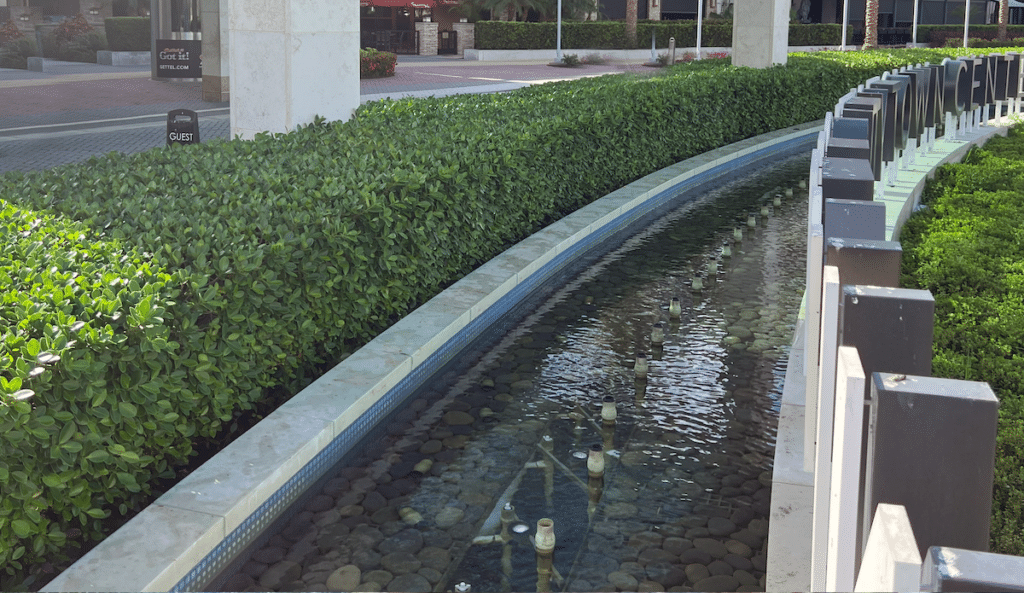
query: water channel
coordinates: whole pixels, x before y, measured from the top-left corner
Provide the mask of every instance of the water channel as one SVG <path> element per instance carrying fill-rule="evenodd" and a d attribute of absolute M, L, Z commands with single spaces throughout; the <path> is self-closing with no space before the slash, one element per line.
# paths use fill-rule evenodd
<path fill-rule="evenodd" d="M 806 157 L 793 157 L 726 183 L 675 208 L 609 252 L 592 258 L 536 295 L 517 319 L 510 319 L 411 397 L 406 405 L 329 472 L 323 486 L 226 580 L 221 590 L 396 591 L 590 591 L 764 591 L 772 457 L 785 368 L 803 285 L 806 193 L 795 188 L 809 167 Z M 645 380 L 636 379 L 638 353 L 644 353 L 649 368 Z"/>

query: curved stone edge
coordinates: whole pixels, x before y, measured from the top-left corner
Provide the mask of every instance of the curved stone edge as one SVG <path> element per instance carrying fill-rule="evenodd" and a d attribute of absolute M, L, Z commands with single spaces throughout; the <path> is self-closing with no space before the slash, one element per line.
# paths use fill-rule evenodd
<path fill-rule="evenodd" d="M 662 169 L 607 195 L 535 233 L 483 265 L 411 313 L 323 375 L 180 482 L 49 583 L 42 591 L 153 591 L 202 589 L 348 451 L 366 432 L 402 401 L 420 382 L 453 357 L 457 351 L 489 323 L 557 270 L 552 264 L 569 260 L 677 194 L 686 184 L 722 175 L 773 148 L 797 142 L 812 142 L 823 122 L 819 121 L 779 130 L 722 147 Z"/>
<path fill-rule="evenodd" d="M 780 410 L 773 470 L 773 483 L 769 524 L 767 582 L 767 591 L 808 591 L 811 583 L 811 547 L 814 473 L 804 471 L 805 396 L 805 306 L 801 310 L 788 360 Z M 961 161 L 971 148 L 983 144 L 996 135 L 1006 136 L 1008 127 L 990 125 L 992 121 L 960 140 L 937 138 L 934 150 L 926 155 L 918 155 L 915 164 L 899 171 L 896 187 L 887 187 L 882 202 L 886 204 L 886 240 L 898 241 L 901 229 L 917 206 L 926 183 L 942 165 Z"/>

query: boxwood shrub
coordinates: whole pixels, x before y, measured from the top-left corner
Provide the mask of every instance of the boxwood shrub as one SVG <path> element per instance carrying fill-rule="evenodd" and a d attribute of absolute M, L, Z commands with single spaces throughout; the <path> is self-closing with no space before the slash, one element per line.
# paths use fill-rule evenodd
<path fill-rule="evenodd" d="M 102 517 L 133 511 L 147 495 L 155 477 L 168 477 L 199 443 L 219 435 L 241 410 L 252 409 L 271 393 L 291 394 L 452 282 L 530 233 L 605 194 L 659 168 L 734 141 L 822 117 L 846 91 L 873 75 L 910 63 L 941 60 L 942 50 L 791 56 L 788 66 L 765 69 L 733 68 L 723 58 L 674 67 L 663 76 L 609 76 L 535 86 L 511 93 L 373 102 L 360 107 L 347 123 L 317 122 L 288 134 L 261 134 L 253 141 L 220 141 L 162 148 L 131 156 L 113 154 L 46 171 L 0 175 L 4 249 L 0 261 L 4 306 L 0 308 L 0 486 L 0 566 L 22 577 L 29 566 L 59 559 L 69 530 L 90 541 L 103 537 Z"/>
<path fill-rule="evenodd" d="M 993 139 L 980 151 L 973 152 L 963 163 L 944 166 L 927 186 L 923 199 L 929 208 L 911 218 L 901 235 L 904 251 L 903 282 L 906 286 L 930 290 L 936 299 L 933 374 L 937 376 L 988 382 L 1000 400 L 990 545 L 993 552 L 1024 555 L 1024 240 L 1024 133 L 1016 126 L 1006 139 Z"/>
<path fill-rule="evenodd" d="M 107 42 L 111 51 L 151 51 L 151 26 L 149 17 L 114 17 L 105 19 L 104 26 Z"/>

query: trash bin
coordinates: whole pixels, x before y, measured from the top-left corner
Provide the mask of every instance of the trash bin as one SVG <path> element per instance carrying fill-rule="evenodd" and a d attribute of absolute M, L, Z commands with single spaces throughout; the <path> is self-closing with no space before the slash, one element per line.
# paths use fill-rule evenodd
<path fill-rule="evenodd" d="M 167 119 L 167 145 L 178 144 L 196 144 L 200 142 L 198 116 L 196 112 L 185 109 L 177 109 L 168 112 Z"/>

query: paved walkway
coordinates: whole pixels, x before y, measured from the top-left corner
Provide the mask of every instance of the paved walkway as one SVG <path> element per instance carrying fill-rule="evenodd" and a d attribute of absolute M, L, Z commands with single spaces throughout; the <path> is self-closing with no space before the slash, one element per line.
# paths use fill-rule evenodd
<path fill-rule="evenodd" d="M 164 145 L 166 112 L 178 108 L 192 109 L 199 114 L 201 140 L 230 137 L 229 103 L 202 102 L 200 82 L 170 83 L 151 80 L 149 67 L 112 67 L 99 65 L 54 62 L 47 64 L 47 73 L 0 69 L 0 172 L 37 170 L 84 160 L 91 156 L 113 151 L 133 153 Z M 638 64 L 617 63 L 572 69 L 556 68 L 535 61 L 502 63 L 469 61 L 445 57 L 400 56 L 395 77 L 360 81 L 362 102 L 380 99 L 506 91 L 543 82 L 629 71 L 651 71 Z"/>

